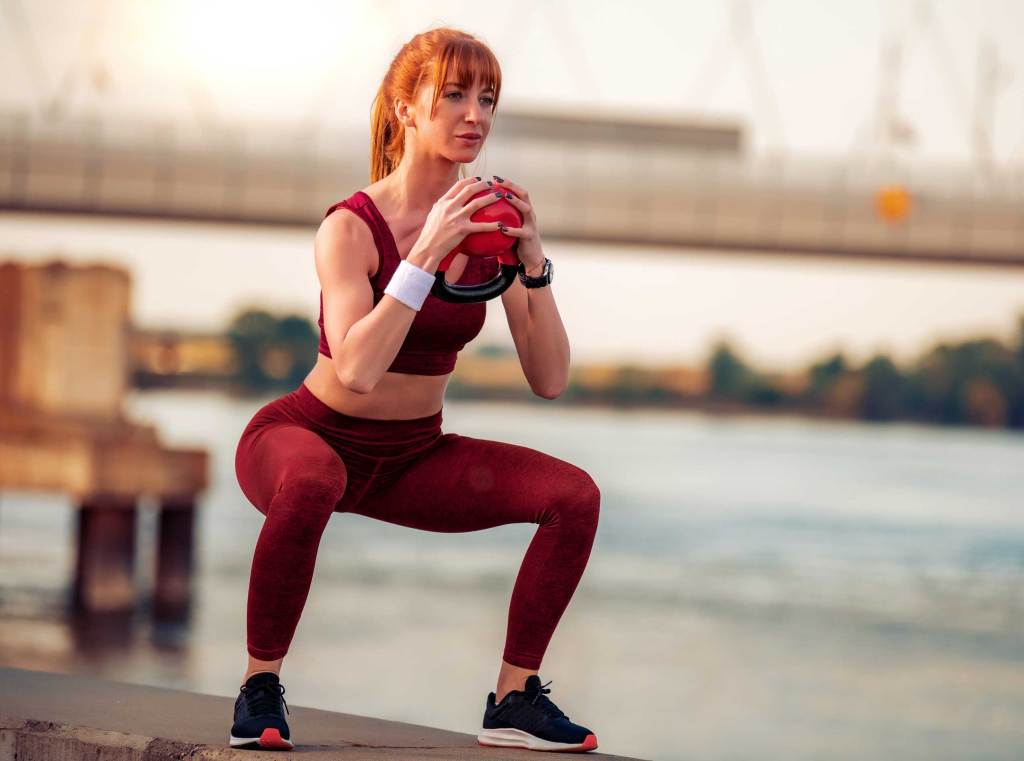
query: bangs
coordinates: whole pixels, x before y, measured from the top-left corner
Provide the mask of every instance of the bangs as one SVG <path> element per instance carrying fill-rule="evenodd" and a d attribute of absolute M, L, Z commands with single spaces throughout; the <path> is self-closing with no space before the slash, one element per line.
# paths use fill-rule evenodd
<path fill-rule="evenodd" d="M 497 60 L 488 48 L 475 40 L 460 39 L 449 42 L 437 57 L 434 69 L 434 91 L 431 109 L 432 115 L 445 83 L 450 81 L 458 83 L 460 87 L 467 88 L 479 80 L 484 88 L 493 87 L 494 107 L 497 106 L 501 85 L 501 71 Z"/>

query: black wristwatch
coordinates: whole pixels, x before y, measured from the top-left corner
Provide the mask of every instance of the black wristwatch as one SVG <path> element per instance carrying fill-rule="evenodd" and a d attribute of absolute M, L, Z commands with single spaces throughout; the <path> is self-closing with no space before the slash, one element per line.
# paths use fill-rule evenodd
<path fill-rule="evenodd" d="M 527 276 L 524 263 L 520 262 L 518 270 L 518 277 L 525 287 L 530 288 L 540 288 L 549 285 L 553 280 L 553 264 L 550 259 L 545 258 L 542 274 L 536 277 Z"/>

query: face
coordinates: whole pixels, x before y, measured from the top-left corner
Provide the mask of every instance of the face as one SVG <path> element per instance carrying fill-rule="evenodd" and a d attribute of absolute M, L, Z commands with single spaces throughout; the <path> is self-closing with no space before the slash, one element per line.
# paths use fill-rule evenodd
<path fill-rule="evenodd" d="M 461 86 L 453 81 L 447 82 L 441 91 L 433 120 L 429 118 L 430 102 L 433 92 L 433 84 L 429 83 L 421 87 L 418 97 L 415 112 L 406 116 L 415 120 L 417 149 L 435 152 L 449 158 L 452 162 L 465 163 L 474 161 L 490 130 L 493 116 L 494 97 L 493 90 L 477 80 L 470 86 Z M 459 135 L 478 135 L 479 139 L 466 139 Z"/>

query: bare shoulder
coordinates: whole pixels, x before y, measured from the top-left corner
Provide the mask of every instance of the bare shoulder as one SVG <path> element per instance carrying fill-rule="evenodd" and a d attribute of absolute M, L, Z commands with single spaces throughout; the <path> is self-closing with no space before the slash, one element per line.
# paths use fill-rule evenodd
<path fill-rule="evenodd" d="M 373 234 L 366 222 L 348 208 L 343 206 L 338 208 L 322 220 L 316 233 L 314 247 L 316 261 L 318 268 L 333 269 L 333 265 L 342 265 L 349 270 L 358 261 L 369 278 L 377 272 L 379 261 Z"/>

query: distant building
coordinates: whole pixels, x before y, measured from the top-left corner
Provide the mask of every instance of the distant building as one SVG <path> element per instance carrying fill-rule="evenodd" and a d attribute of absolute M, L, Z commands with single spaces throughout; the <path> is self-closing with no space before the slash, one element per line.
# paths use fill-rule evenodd
<path fill-rule="evenodd" d="M 204 450 L 165 447 L 152 424 L 132 422 L 121 410 L 129 381 L 127 339 L 130 315 L 130 276 L 124 269 L 102 264 L 76 265 L 56 261 L 39 264 L 0 261 L 0 489 L 58 492 L 69 496 L 77 507 L 74 606 L 82 611 L 129 611 L 136 603 L 136 546 L 138 505 L 143 496 L 157 504 L 156 581 L 151 599 L 155 615 L 179 621 L 188 616 L 193 549 L 194 519 L 199 496 L 208 486 L 208 454 Z"/>
<path fill-rule="evenodd" d="M 29 408 L 56 415 L 95 417 L 109 419 L 121 417 L 121 400 L 128 385 L 125 335 L 128 328 L 131 280 L 127 271 L 107 265 L 71 266 L 58 260 L 40 265 L 0 262 L 0 406 Z"/>
<path fill-rule="evenodd" d="M 135 329 L 129 335 L 129 354 L 132 370 L 136 377 L 140 375 L 165 376 L 199 376 L 211 378 L 228 379 L 238 371 L 238 359 L 233 347 L 224 334 L 159 330 L 150 331 Z"/>

